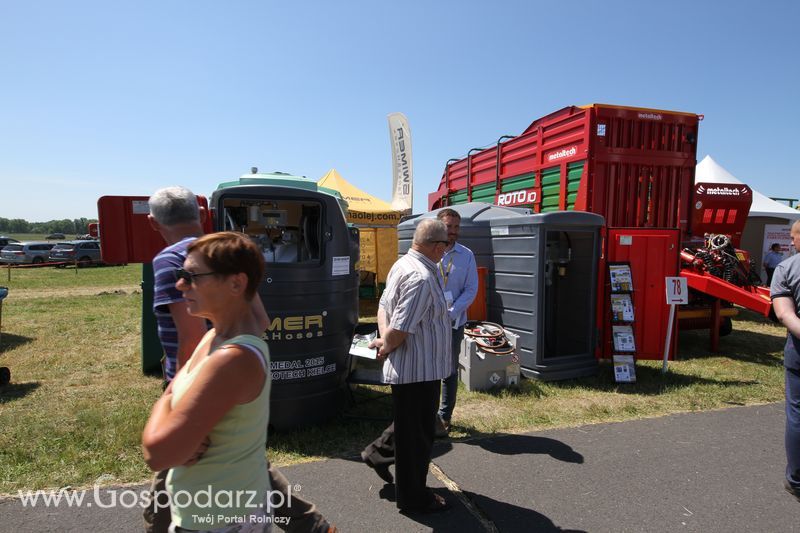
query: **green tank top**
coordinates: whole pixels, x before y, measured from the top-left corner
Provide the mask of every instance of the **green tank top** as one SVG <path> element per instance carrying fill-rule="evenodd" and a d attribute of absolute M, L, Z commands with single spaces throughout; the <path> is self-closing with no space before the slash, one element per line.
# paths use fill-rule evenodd
<path fill-rule="evenodd" d="M 244 517 L 262 514 L 262 503 L 270 489 L 265 452 L 271 384 L 268 347 L 262 339 L 251 335 L 241 335 L 225 341 L 225 345 L 233 344 L 242 345 L 251 352 L 259 351 L 265 364 L 266 379 L 260 395 L 251 402 L 234 406 L 211 431 L 209 448 L 197 463 L 188 467 L 173 467 L 167 475 L 166 486 L 171 498 L 171 521 L 182 528 L 208 530 L 239 524 Z M 212 354 L 194 363 L 190 371 L 180 372 L 173 381 L 172 408 L 176 405 L 191 386 L 200 369 L 207 359 L 216 355 Z"/>

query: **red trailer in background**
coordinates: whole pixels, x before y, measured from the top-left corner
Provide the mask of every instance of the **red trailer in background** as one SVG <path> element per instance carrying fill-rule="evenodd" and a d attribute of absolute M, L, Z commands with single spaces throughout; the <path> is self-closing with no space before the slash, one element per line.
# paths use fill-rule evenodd
<path fill-rule="evenodd" d="M 102 232 L 97 228 L 101 242 L 102 257 L 105 262 L 120 263 L 151 263 L 153 259 L 167 244 L 158 232 L 151 227 L 148 219 L 149 211 L 148 196 L 103 196 L 98 201 L 99 220 L 103 223 Z M 198 206 L 208 213 L 208 201 L 203 195 L 197 195 Z M 203 226 L 205 232 L 210 233 L 213 229 L 210 215 L 204 217 Z"/>
<path fill-rule="evenodd" d="M 142 263 L 142 370 L 146 373 L 161 373 L 161 359 L 163 352 L 158 336 L 153 306 L 154 274 L 152 264 L 154 257 L 167 245 L 159 233 L 151 227 L 148 218 L 149 213 L 148 196 L 103 196 L 98 201 L 98 222 L 96 230 L 99 234 L 103 261 L 113 263 Z M 205 197 L 197 195 L 198 207 L 208 212 L 208 202 Z M 203 227 L 205 232 L 210 233 L 213 229 L 210 216 L 204 216 Z"/>
<path fill-rule="evenodd" d="M 767 314 L 769 304 L 753 285 L 747 258 L 735 249 L 752 200 L 747 187 L 727 195 L 719 184 L 694 184 L 698 127 L 702 116 L 690 113 L 596 104 L 586 106 L 565 108 L 534 121 L 520 136 L 501 136 L 494 147 L 470 150 L 463 160 L 449 160 L 437 190 L 429 194 L 428 209 L 475 201 L 530 208 L 537 213 L 560 210 L 582 210 L 604 215 L 607 229 L 601 262 L 597 317 L 600 327 L 610 323 L 609 285 L 606 264 L 610 262 L 630 262 L 635 290 L 633 296 L 637 316 L 634 328 L 638 358 L 661 359 L 669 309 L 666 303 L 664 278 L 678 275 L 684 261 L 690 286 L 697 292 L 689 307 L 678 314 L 689 327 L 711 327 L 716 333 L 723 318 L 719 307 L 735 302 Z M 611 339 L 607 334 L 597 356 L 611 357 Z M 690 262 L 681 252 L 684 248 L 692 257 Z M 738 264 L 730 261 L 731 249 Z"/>

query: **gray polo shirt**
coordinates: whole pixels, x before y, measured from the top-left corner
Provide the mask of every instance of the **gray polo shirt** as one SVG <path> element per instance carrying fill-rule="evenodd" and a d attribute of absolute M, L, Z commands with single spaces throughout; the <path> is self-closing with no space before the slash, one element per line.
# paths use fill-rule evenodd
<path fill-rule="evenodd" d="M 792 298 L 794 302 L 796 314 L 800 317 L 800 253 L 782 261 L 776 268 L 772 280 L 770 288 L 770 293 L 773 300 L 777 298 L 786 297 Z M 788 334 L 786 346 L 784 352 L 784 367 L 795 369 L 800 369 L 800 339 Z"/>
<path fill-rule="evenodd" d="M 793 298 L 798 316 L 800 316 L 800 252 L 778 264 L 773 275 L 770 287 L 770 295 L 772 299 L 779 297 L 789 297 Z"/>
<path fill-rule="evenodd" d="M 422 254 L 412 249 L 392 266 L 387 279 L 387 285 L 379 304 L 386 314 L 388 325 L 394 329 L 408 333 L 406 340 L 388 356 L 383 366 L 384 382 L 391 384 L 403 384 L 444 379 L 453 373 L 453 363 L 451 353 L 451 327 L 445 298 L 437 272 L 437 265 Z"/>

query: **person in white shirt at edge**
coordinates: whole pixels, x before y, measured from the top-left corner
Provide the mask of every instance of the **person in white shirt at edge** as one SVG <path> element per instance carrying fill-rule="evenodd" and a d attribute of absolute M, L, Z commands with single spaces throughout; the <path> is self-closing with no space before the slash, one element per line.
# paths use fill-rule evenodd
<path fill-rule="evenodd" d="M 449 432 L 451 420 L 456 403 L 458 384 L 458 359 L 464 334 L 464 326 L 467 321 L 467 310 L 476 297 L 478 286 L 477 269 L 473 251 L 457 242 L 460 232 L 461 215 L 453 209 L 446 208 L 437 212 L 437 218 L 445 224 L 447 229 L 448 246 L 438 266 L 438 272 L 443 285 L 445 297 L 452 326 L 452 341 L 451 346 L 454 369 L 452 374 L 442 381 L 441 402 L 436 421 L 435 436 L 444 437 Z"/>
<path fill-rule="evenodd" d="M 383 370 L 384 382 L 392 385 L 393 423 L 362 452 L 362 459 L 387 483 L 394 482 L 388 466 L 394 462 L 396 477 L 396 505 L 403 513 L 429 513 L 447 510 L 451 506 L 442 496 L 433 492 L 426 484 L 434 437 L 434 428 L 440 391 L 440 381 L 453 373 L 450 342 L 452 329 L 437 265 L 449 243 L 445 223 L 434 219 L 423 219 L 417 225 L 411 249 L 393 265 L 388 276 L 386 288 L 380 300 L 377 319 L 380 335 L 370 346 L 378 349 L 378 358 L 385 360 Z"/>

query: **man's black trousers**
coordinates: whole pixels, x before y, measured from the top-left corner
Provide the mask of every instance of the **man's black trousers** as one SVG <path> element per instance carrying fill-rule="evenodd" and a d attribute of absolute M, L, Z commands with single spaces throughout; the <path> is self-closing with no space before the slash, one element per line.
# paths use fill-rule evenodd
<path fill-rule="evenodd" d="M 393 424 L 388 427 L 379 438 L 366 448 L 365 452 L 375 464 L 395 464 L 396 494 L 397 507 L 403 510 L 425 509 L 430 504 L 433 497 L 431 492 L 426 486 L 426 481 L 434 438 L 435 419 L 438 407 L 441 380 L 396 385 L 392 385 L 393 411 Z"/>

